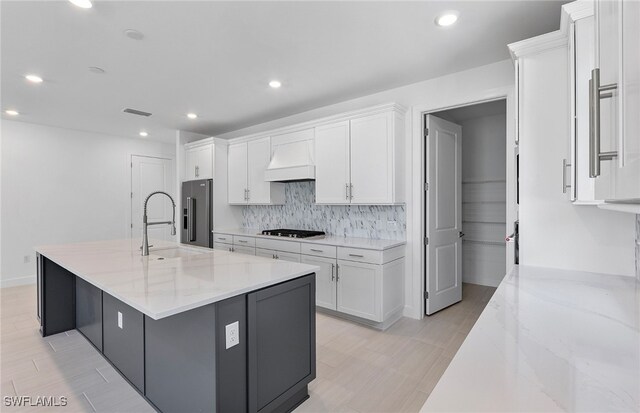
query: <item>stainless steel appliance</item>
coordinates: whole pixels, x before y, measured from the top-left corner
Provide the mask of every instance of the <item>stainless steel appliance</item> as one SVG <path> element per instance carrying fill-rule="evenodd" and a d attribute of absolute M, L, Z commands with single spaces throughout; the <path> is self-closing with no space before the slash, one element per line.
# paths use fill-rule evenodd
<path fill-rule="evenodd" d="M 213 181 L 209 179 L 182 182 L 182 206 L 183 214 L 181 229 L 181 243 L 213 248 L 212 197 L 212 185 Z"/>
<path fill-rule="evenodd" d="M 290 229 L 270 229 L 268 230 L 263 230 L 261 235 L 268 235 L 285 237 L 296 238 L 307 238 L 317 236 L 322 236 L 326 234 L 321 231 L 298 230 Z"/>

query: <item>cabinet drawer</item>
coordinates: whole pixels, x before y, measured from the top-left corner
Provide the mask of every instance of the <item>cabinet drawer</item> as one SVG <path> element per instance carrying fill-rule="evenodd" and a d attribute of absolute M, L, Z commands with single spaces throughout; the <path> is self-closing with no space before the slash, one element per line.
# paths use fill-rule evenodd
<path fill-rule="evenodd" d="M 214 242 L 231 244 L 233 243 L 233 239 L 234 237 L 232 235 L 219 233 L 214 233 L 213 238 L 214 238 Z"/>
<path fill-rule="evenodd" d="M 255 247 L 256 243 L 255 242 L 255 238 L 253 237 L 241 236 L 234 235 L 233 238 L 233 242 L 234 246 L 240 246 Z"/>
<path fill-rule="evenodd" d="M 307 255 L 323 257 L 332 258 L 336 258 L 337 254 L 337 249 L 335 246 L 319 245 L 317 244 L 301 243 L 301 253 Z"/>
<path fill-rule="evenodd" d="M 219 242 L 214 242 L 214 246 L 213 248 L 217 250 L 230 251 L 233 246 L 232 244 L 221 243 Z"/>
<path fill-rule="evenodd" d="M 338 259 L 343 260 L 376 264 L 383 264 L 383 256 L 382 251 L 371 250 L 343 247 L 337 248 L 337 255 Z"/>
<path fill-rule="evenodd" d="M 267 249 L 272 250 L 295 253 L 300 254 L 300 242 L 292 241 L 279 240 L 260 238 L 255 239 L 257 248 Z"/>
<path fill-rule="evenodd" d="M 233 252 L 245 254 L 250 255 L 256 255 L 256 251 L 254 247 L 247 247 L 240 245 L 234 245 L 233 248 Z"/>

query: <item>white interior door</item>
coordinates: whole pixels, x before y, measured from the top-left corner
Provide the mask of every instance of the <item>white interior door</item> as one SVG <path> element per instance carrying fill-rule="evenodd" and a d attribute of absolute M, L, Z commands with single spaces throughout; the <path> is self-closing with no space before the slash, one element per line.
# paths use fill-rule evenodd
<path fill-rule="evenodd" d="M 142 238 L 143 203 L 146 197 L 154 191 L 164 191 L 168 193 L 175 199 L 173 179 L 173 163 L 171 159 L 132 155 L 131 160 L 131 238 Z M 173 209 L 170 201 L 166 196 L 156 195 L 149 200 L 147 208 L 148 222 L 161 221 L 168 221 L 172 219 Z M 172 240 L 176 239 L 170 233 L 170 225 L 148 226 L 148 233 L 149 239 Z"/>
<path fill-rule="evenodd" d="M 426 284 L 428 295 L 425 308 L 428 315 L 432 314 L 461 300 L 462 294 L 462 217 L 461 188 L 462 184 L 461 151 L 462 127 L 431 115 L 426 115 L 425 121 L 428 131 L 426 138 L 426 178 L 429 186 L 426 192 L 426 229 L 425 233 L 428 238 L 425 257 Z"/>

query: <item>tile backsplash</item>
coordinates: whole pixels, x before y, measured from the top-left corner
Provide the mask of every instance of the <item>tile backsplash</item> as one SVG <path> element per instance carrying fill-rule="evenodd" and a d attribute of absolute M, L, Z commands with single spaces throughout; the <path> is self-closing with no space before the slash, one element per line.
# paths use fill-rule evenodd
<path fill-rule="evenodd" d="M 406 214 L 404 205 L 392 206 L 354 206 L 315 205 L 315 182 L 310 182 L 294 182 L 285 184 L 285 205 L 270 206 L 243 206 L 243 227 L 260 229 L 289 228 L 323 231 L 329 235 L 372 238 L 373 239 L 406 239 Z"/>

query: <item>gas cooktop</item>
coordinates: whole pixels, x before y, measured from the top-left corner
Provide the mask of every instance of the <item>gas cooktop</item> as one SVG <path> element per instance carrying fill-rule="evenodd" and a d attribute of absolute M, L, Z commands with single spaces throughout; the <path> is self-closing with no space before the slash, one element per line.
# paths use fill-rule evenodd
<path fill-rule="evenodd" d="M 269 229 L 262 231 L 262 235 L 266 235 L 286 237 L 295 238 L 305 238 L 325 235 L 325 233 L 321 231 L 298 230 L 290 229 Z"/>

